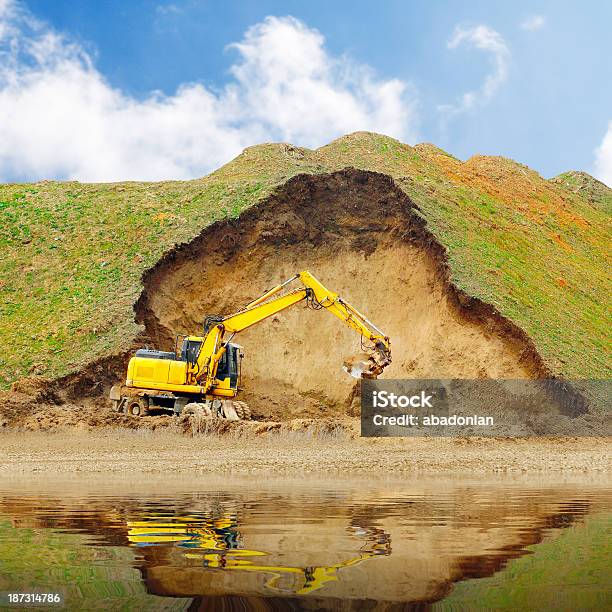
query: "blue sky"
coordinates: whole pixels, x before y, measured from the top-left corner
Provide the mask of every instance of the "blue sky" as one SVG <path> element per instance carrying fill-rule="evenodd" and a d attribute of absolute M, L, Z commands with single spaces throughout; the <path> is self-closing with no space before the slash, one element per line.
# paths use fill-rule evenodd
<path fill-rule="evenodd" d="M 34 137 L 20 141 L 17 127 L 35 122 L 23 111 L 24 101 L 37 92 L 61 105 L 61 92 L 49 89 L 63 62 L 91 63 L 66 91 L 68 115 L 52 114 L 54 123 L 80 135 L 89 124 L 97 124 L 102 135 L 123 120 L 121 136 L 106 144 L 102 136 L 96 145 L 105 151 L 100 171 L 82 161 L 92 147 L 90 142 L 76 142 L 75 159 L 55 160 L 55 156 L 6 154 L 2 179 L 77 178 L 84 180 L 113 180 L 125 178 L 186 178 L 202 174 L 234 155 L 239 148 L 260 140 L 294 139 L 298 145 L 316 146 L 337 137 L 339 129 L 377 129 L 413 143 L 431 141 L 464 160 L 475 153 L 505 155 L 527 164 L 548 178 L 570 168 L 593 172 L 610 184 L 612 177 L 612 41 L 610 35 L 612 3 L 471 1 L 303 2 L 174 0 L 90 1 L 33 0 L 23 3 L 1 0 L 13 5 L 13 14 L 4 20 L 14 25 L 14 38 L 30 40 L 52 32 L 58 39 L 49 54 L 60 59 L 51 64 L 24 51 L 18 59 L 18 85 L 11 73 L 12 93 L 21 86 L 15 108 L 7 106 L 13 129 L 7 136 L 18 148 L 33 146 Z M 312 96 L 314 106 L 349 104 L 346 122 L 331 112 L 318 123 L 306 115 L 298 98 L 288 95 L 285 103 L 270 92 L 275 73 L 290 82 L 295 97 L 304 78 L 325 81 L 305 85 L 304 97 Z M 129 167 L 137 146 L 122 135 L 132 124 L 134 133 L 151 134 L 167 123 L 179 132 L 199 117 L 216 127 L 214 131 L 200 129 L 201 147 L 186 134 L 174 140 L 164 130 L 151 145 L 143 135 L 133 139 L 161 152 L 156 157 L 142 150 L 143 164 Z M 279 39 L 295 52 L 296 65 L 321 52 L 320 62 L 305 74 L 293 74 L 291 64 L 276 65 L 262 59 L 270 48 L 279 49 Z M 37 125 L 36 131 L 43 134 L 42 148 L 52 153 L 66 144 L 45 125 Z M 84 97 L 71 91 L 89 91 L 85 73 L 103 81 L 108 90 Z M 176 92 L 197 83 L 199 99 L 188 102 Z M 161 149 L 182 146 L 186 153 L 179 159 Z M 236 95 L 243 109 L 224 112 Z M 175 101 L 184 119 L 168 118 Z M 293 17 L 295 21 L 265 21 L 268 16 Z M 269 105 L 268 115 L 244 108 Z M 247 32 L 259 24 L 268 24 L 253 32 L 249 43 Z M 247 41 L 247 50 L 229 46 Z M 108 103 L 108 92 L 121 98 Z M 96 105 L 97 111 L 89 114 L 87 105 Z M 374 89 L 387 92 L 381 99 Z M 242 79 L 235 75 L 242 65 Z"/>

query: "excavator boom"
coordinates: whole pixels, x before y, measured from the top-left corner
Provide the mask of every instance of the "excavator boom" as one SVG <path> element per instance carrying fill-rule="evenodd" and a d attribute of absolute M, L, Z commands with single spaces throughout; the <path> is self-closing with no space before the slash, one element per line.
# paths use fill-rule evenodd
<path fill-rule="evenodd" d="M 371 343 L 367 350 L 365 359 L 358 364 L 345 365 L 345 369 L 353 374 L 358 373 L 359 377 L 376 378 L 391 362 L 389 338 L 354 307 L 344 300 L 337 294 L 327 289 L 309 272 L 303 271 L 269 290 L 236 313 L 216 320 L 216 328 L 209 330 L 205 345 L 214 346 L 212 363 L 222 355 L 223 347 L 221 341 L 224 333 L 236 334 L 304 300 L 315 310 L 325 309 L 343 321 L 357 332 L 362 338 Z M 300 280 L 302 286 L 286 293 L 281 293 L 290 283 Z"/>

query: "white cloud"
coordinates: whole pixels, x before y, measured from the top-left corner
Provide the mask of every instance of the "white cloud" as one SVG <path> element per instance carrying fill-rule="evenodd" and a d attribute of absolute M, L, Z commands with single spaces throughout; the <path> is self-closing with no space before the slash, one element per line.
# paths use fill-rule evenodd
<path fill-rule="evenodd" d="M 232 45 L 241 54 L 241 62 L 233 66 L 231 71 L 237 82 L 229 87 L 230 95 L 243 103 L 247 102 L 245 113 L 250 121 L 293 142 L 317 144 L 329 140 L 329 135 L 350 132 L 367 125 L 369 129 L 412 139 L 410 127 L 413 117 L 413 108 L 406 96 L 407 84 L 395 79 L 383 81 L 377 80 L 369 68 L 352 64 L 345 58 L 332 58 L 325 52 L 323 35 L 292 18 L 269 18 L 248 30 L 242 42 Z"/>
<path fill-rule="evenodd" d="M 531 15 L 524 20 L 520 25 L 521 28 L 527 31 L 536 31 L 542 28 L 545 24 L 546 20 L 544 16 L 540 15 Z"/>
<path fill-rule="evenodd" d="M 496 31 L 485 25 L 479 25 L 468 29 L 458 26 L 447 44 L 448 49 L 455 49 L 464 43 L 489 54 L 493 69 L 491 73 L 487 75 L 481 87 L 477 90 L 466 92 L 459 99 L 456 104 L 441 105 L 438 109 L 448 116 L 470 111 L 477 106 L 487 104 L 507 78 L 510 55 L 509 50 L 502 36 Z"/>
<path fill-rule="evenodd" d="M 608 124 L 608 128 L 600 146 L 596 149 L 595 168 L 595 176 L 612 188 L 612 119 Z"/>
<path fill-rule="evenodd" d="M 415 98 L 409 84 L 398 80 L 377 78 L 369 67 L 354 63 L 344 57 L 332 57 L 325 48 L 323 35 L 293 18 L 269 17 L 249 29 L 241 42 L 231 45 L 239 57 L 231 68 L 232 82 L 217 91 L 196 83 L 183 84 L 172 96 L 154 92 L 141 101 L 109 85 L 80 45 L 66 39 L 11 0 L 0 0 L 0 180 L 20 179 L 61 178 L 95 181 L 175 179 L 201 176 L 238 154 L 246 146 L 265 141 L 289 141 L 302 146 L 317 147 L 344 133 L 359 130 L 379 131 L 410 142 L 415 140 Z"/>

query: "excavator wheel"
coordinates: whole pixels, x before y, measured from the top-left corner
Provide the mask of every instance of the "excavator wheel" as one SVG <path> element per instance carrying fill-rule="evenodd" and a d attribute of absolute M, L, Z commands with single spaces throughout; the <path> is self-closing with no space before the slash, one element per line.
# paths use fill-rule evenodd
<path fill-rule="evenodd" d="M 146 415 L 148 411 L 148 400 L 143 397 L 133 397 L 128 400 L 127 405 L 126 411 L 128 415 L 137 417 Z"/>
<path fill-rule="evenodd" d="M 251 411 L 249 407 L 245 402 L 239 401 L 235 401 L 234 406 L 236 413 L 241 420 L 251 420 Z"/>

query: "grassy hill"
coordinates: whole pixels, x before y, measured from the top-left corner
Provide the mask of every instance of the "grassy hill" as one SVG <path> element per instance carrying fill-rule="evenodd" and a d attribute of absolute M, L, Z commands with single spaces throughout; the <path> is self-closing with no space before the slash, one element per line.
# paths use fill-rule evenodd
<path fill-rule="evenodd" d="M 0 185 L 0 358 L 0 388 L 31 371 L 53 377 L 71 372 L 93 360 L 126 349 L 140 330 L 133 320 L 133 305 L 141 291 L 141 275 L 176 243 L 189 241 L 214 220 L 236 216 L 271 193 L 274 188 L 298 173 L 329 173 L 349 166 L 388 174 L 419 206 L 431 231 L 447 249 L 453 282 L 467 293 L 495 306 L 529 335 L 552 372 L 566 377 L 610 377 L 609 255 L 612 190 L 582 172 L 569 172 L 547 181 L 526 166 L 501 157 L 474 156 L 464 163 L 432 145 L 408 146 L 390 138 L 372 133 L 355 133 L 314 151 L 283 144 L 265 144 L 249 148 L 234 160 L 203 179 L 181 182 L 92 184 L 47 182 Z"/>

